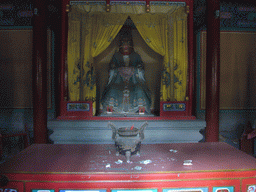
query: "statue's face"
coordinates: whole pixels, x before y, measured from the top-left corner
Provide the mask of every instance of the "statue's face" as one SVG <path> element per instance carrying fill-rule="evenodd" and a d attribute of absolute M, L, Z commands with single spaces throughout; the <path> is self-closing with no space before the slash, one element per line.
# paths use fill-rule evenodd
<path fill-rule="evenodd" d="M 132 41 L 131 40 L 127 38 L 123 38 L 121 41 L 120 52 L 124 54 L 130 54 L 131 53 L 133 48 L 132 45 Z"/>

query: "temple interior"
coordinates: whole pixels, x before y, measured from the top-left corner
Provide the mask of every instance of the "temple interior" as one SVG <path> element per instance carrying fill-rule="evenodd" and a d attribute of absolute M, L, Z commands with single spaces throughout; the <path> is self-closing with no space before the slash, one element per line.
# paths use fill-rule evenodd
<path fill-rule="evenodd" d="M 256 192 L 256 23 L 256 0 L 73 0 L 0 0 L 0 7 L 0 192 L 247 192 Z"/>
<path fill-rule="evenodd" d="M 0 136 L 4 134 L 2 155 L 3 159 L 25 148 L 23 134 L 28 138 L 30 144 L 39 143 L 70 143 L 74 144 L 91 143 L 114 143 L 111 139 L 111 131 L 107 126 L 108 121 L 113 121 L 118 126 L 139 126 L 147 120 L 150 126 L 145 130 L 145 143 L 205 142 L 206 138 L 207 122 L 207 108 L 206 101 L 209 88 L 216 88 L 206 82 L 210 76 L 207 71 L 207 41 L 212 37 L 207 37 L 207 21 L 210 17 L 207 11 L 207 3 L 213 2 L 209 0 L 193 0 L 193 6 L 188 7 L 190 13 L 186 12 L 189 23 L 185 25 L 191 29 L 187 35 L 190 48 L 186 47 L 190 54 L 186 54 L 189 69 L 184 68 L 183 72 L 188 72 L 182 82 L 174 78 L 175 64 L 169 72 L 172 76 L 172 97 L 167 96 L 161 101 L 161 83 L 164 84 L 162 74 L 165 69 L 163 56 L 152 50 L 143 39 L 130 18 L 123 24 L 131 28 L 135 52 L 140 55 L 145 65 L 145 79 L 148 87 L 152 94 L 152 103 L 151 107 L 154 111 L 154 118 L 135 118 L 121 119 L 109 117 L 99 118 L 100 104 L 100 99 L 109 78 L 109 63 L 114 53 L 118 51 L 119 36 L 117 35 L 107 48 L 94 59 L 96 89 L 93 94 L 88 96 L 84 94 L 83 98 L 92 97 L 87 101 L 81 98 L 71 99 L 69 90 L 67 69 L 68 19 L 68 13 L 72 7 L 61 5 L 60 1 L 50 0 L 41 4 L 45 9 L 36 8 L 33 0 L 18 1 L 10 0 L 3 0 L 0 4 L 0 41 L 1 45 L 0 52 L 0 74 L 1 80 L 0 101 Z M 240 143 L 243 133 L 250 133 L 254 139 L 256 112 L 255 88 L 256 82 L 255 78 L 256 73 L 255 66 L 256 12 L 254 0 L 235 1 L 221 0 L 219 20 L 220 28 L 220 66 L 220 87 L 219 98 L 220 96 L 218 123 L 214 133 L 219 137 L 214 141 L 222 141 L 241 149 Z M 182 83 L 188 86 L 179 87 L 185 93 L 175 99 L 174 87 L 174 80 L 178 86 Z M 249 140 L 250 148 L 247 148 L 247 152 L 255 156 L 256 145 L 254 140 Z M 38 54 L 34 52 L 33 46 L 38 48 Z M 183 58 L 184 54 L 180 54 L 178 58 Z M 69 103 L 73 107 L 68 111 Z M 41 10 L 42 16 L 36 12 Z M 210 39 L 210 43 L 214 43 L 214 39 Z M 83 82 L 78 77 L 74 79 Z M 18 135 L 13 137 L 6 137 L 10 135 Z M 72 68 L 69 73 L 74 73 Z M 62 14 L 66 14 L 64 20 Z M 75 86 L 80 87 L 79 82 Z M 94 115 L 94 104 L 96 110 Z M 36 18 L 40 20 L 32 21 Z"/>

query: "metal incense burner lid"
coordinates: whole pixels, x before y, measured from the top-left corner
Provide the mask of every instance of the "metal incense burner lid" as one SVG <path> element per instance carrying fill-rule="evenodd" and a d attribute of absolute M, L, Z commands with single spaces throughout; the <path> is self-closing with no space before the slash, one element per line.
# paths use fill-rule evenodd
<path fill-rule="evenodd" d="M 141 141 L 144 140 L 144 130 L 148 124 L 146 121 L 140 128 L 136 128 L 132 126 L 130 127 L 122 127 L 117 129 L 115 125 L 114 124 L 109 122 L 108 125 L 112 130 L 112 138 L 115 142 L 116 150 L 116 155 L 119 156 L 119 154 L 125 155 L 128 163 L 130 162 L 131 155 L 135 154 L 140 155 L 140 151 Z"/>

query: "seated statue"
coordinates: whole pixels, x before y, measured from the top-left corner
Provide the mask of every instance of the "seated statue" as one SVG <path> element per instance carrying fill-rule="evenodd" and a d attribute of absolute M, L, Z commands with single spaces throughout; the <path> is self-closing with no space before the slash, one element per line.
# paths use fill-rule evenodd
<path fill-rule="evenodd" d="M 103 113 L 120 115 L 122 114 L 126 115 L 127 114 L 151 114 L 150 108 L 151 104 L 151 95 L 146 83 L 144 76 L 144 64 L 139 54 L 136 53 L 133 48 L 133 44 L 131 35 L 127 30 L 121 37 L 119 48 L 119 52 L 116 52 L 113 56 L 109 64 L 110 69 L 109 72 L 109 80 L 102 94 L 101 101 Z"/>

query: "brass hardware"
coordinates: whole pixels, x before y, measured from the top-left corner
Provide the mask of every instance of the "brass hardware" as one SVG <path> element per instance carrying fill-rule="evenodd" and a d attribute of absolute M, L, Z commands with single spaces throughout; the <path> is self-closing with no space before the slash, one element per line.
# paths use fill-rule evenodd
<path fill-rule="evenodd" d="M 189 14 L 189 6 L 186 6 L 186 13 Z"/>
<path fill-rule="evenodd" d="M 186 97 L 186 101 L 189 101 L 189 97 Z"/>
<path fill-rule="evenodd" d="M 110 4 L 106 4 L 106 12 L 110 12 Z"/>
<path fill-rule="evenodd" d="M 150 5 L 148 3 L 146 6 L 146 12 L 148 13 L 150 10 Z"/>
<path fill-rule="evenodd" d="M 70 12 L 70 5 L 68 3 L 66 6 L 66 12 Z"/>

